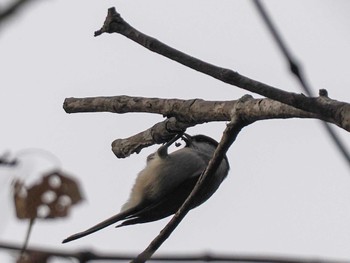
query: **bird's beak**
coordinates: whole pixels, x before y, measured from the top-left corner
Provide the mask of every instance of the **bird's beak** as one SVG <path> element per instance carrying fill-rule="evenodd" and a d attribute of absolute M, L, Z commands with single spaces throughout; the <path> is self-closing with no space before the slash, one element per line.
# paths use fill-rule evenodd
<path fill-rule="evenodd" d="M 183 132 L 182 138 L 185 142 L 187 147 L 188 146 L 191 144 L 192 144 L 192 136 L 188 135 L 190 134 L 184 133 Z"/>

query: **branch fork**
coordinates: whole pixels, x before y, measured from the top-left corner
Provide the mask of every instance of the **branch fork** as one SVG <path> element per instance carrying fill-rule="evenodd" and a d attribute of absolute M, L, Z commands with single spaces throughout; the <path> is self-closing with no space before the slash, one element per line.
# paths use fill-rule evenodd
<path fill-rule="evenodd" d="M 175 134 L 182 133 L 189 127 L 211 121 L 229 121 L 212 159 L 209 163 L 189 197 L 167 225 L 145 250 L 132 262 L 144 262 L 150 258 L 178 225 L 188 212 L 194 197 L 199 191 L 203 182 L 212 176 L 231 145 L 244 127 L 259 120 L 278 118 L 314 118 L 335 124 L 350 132 L 350 104 L 330 99 L 326 90 L 321 90 L 318 97 L 311 97 L 282 90 L 257 81 L 239 74 L 235 71 L 213 65 L 172 48 L 152 37 L 146 35 L 129 25 L 116 11 L 114 7 L 108 9 L 108 13 L 102 28 L 95 32 L 95 37 L 105 33 L 119 33 L 148 49 L 195 70 L 208 75 L 221 81 L 263 96 L 263 99 L 255 99 L 248 94 L 238 100 L 221 102 L 205 101 L 198 99 L 188 101 L 145 98 L 123 96 L 87 98 L 70 98 L 65 100 L 64 107 L 67 113 L 82 112 L 92 112 L 105 111 L 117 113 L 134 112 L 143 112 L 161 114 L 167 117 L 167 119 L 154 125 L 150 128 L 126 139 L 117 139 L 112 144 L 112 150 L 118 158 L 124 158 L 133 153 L 138 153 L 144 148 L 156 143 L 163 143 L 173 138 Z"/>

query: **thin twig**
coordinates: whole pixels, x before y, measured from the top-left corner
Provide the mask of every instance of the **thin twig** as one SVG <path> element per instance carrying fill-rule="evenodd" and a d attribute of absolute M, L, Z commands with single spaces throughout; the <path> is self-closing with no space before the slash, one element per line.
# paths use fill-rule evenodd
<path fill-rule="evenodd" d="M 9 3 L 7 7 L 2 10 L 0 10 L 0 27 L 2 23 L 9 18 L 15 15 L 17 11 L 24 7 L 24 6 L 34 0 L 14 0 L 13 2 Z"/>
<path fill-rule="evenodd" d="M 33 227 L 36 218 L 31 218 L 29 221 L 29 223 L 26 234 L 25 240 L 23 244 L 22 248 L 20 252 L 20 258 L 24 258 L 22 257 L 24 256 L 28 246 L 29 240 Z"/>
<path fill-rule="evenodd" d="M 294 59 L 286 44 L 283 40 L 281 35 L 278 31 L 272 20 L 268 14 L 261 1 L 259 0 L 252 0 L 271 34 L 275 40 L 278 46 L 289 65 L 290 70 L 294 76 L 298 79 L 303 91 L 309 96 L 313 96 L 313 92 L 311 87 L 309 85 L 306 80 L 305 75 L 302 69 L 298 64 L 295 58 Z M 329 124 L 322 122 L 323 127 L 331 138 L 342 155 L 346 161 L 350 168 L 350 154 L 349 152 L 341 140 L 337 135 Z"/>
<path fill-rule="evenodd" d="M 224 82 L 261 95 L 302 110 L 322 115 L 326 118 L 334 118 L 338 126 L 342 127 L 350 132 L 350 105 L 346 104 L 335 106 L 322 103 L 315 98 L 310 98 L 303 95 L 285 91 L 254 80 L 239 74 L 229 69 L 219 67 L 190 56 L 171 47 L 163 43 L 156 39 L 146 35 L 131 26 L 116 12 L 115 8 L 109 8 L 106 19 L 102 28 L 95 32 L 95 37 L 104 33 L 119 33 L 152 51 L 169 58 L 188 67 L 213 77 Z"/>
<path fill-rule="evenodd" d="M 188 262 L 192 261 L 201 262 L 256 262 L 263 263 L 261 262 L 278 263 L 350 263 L 350 261 L 330 259 L 312 258 L 305 258 L 294 256 L 295 257 L 288 256 L 266 255 L 232 255 L 211 253 L 207 253 L 188 254 L 165 254 L 152 257 L 152 261 L 170 261 L 175 262 L 180 261 L 184 261 Z M 34 253 L 38 253 L 47 255 L 51 257 L 70 258 L 75 258 L 81 262 L 114 260 L 112 261 L 122 261 L 129 260 L 136 257 L 136 255 L 121 253 L 118 254 L 114 253 L 104 253 L 94 252 L 90 250 L 84 250 L 73 252 L 62 251 L 54 249 L 48 249 L 36 247 L 28 247 L 27 251 L 29 254 Z M 20 251 L 22 246 L 2 242 L 0 242 L 0 249 L 15 251 Z"/>
<path fill-rule="evenodd" d="M 222 138 L 215 152 L 206 169 L 201 176 L 198 181 L 196 185 L 189 196 L 177 212 L 165 227 L 160 233 L 150 244 L 147 248 L 132 261 L 134 263 L 139 263 L 147 261 L 157 250 L 165 241 L 171 234 L 176 228 L 189 211 L 192 205 L 194 199 L 201 189 L 214 174 L 224 157 L 227 151 L 230 146 L 235 140 L 238 134 L 244 126 L 245 126 L 249 123 L 244 121 L 238 116 L 234 116 L 233 120 L 228 124 L 225 130 Z"/>

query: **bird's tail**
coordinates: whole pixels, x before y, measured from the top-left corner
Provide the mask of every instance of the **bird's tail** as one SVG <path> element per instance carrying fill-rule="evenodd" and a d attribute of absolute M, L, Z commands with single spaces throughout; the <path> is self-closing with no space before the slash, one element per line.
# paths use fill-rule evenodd
<path fill-rule="evenodd" d="M 124 219 L 126 219 L 134 213 L 136 209 L 137 211 L 137 207 L 134 207 L 119 213 L 105 220 L 90 228 L 86 230 L 72 235 L 62 241 L 62 243 L 66 243 L 83 237 L 91 234 L 108 226 Z"/>

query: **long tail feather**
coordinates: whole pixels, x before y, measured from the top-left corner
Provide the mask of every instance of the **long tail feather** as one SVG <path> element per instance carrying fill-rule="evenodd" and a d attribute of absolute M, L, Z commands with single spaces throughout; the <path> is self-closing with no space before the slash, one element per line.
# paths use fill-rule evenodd
<path fill-rule="evenodd" d="M 133 214 L 137 209 L 137 206 L 133 208 L 129 209 L 113 216 L 105 220 L 90 228 L 86 230 L 72 235 L 62 241 L 62 243 L 66 243 L 83 237 L 91 234 L 104 228 L 121 220 L 125 219 L 129 216 Z"/>

